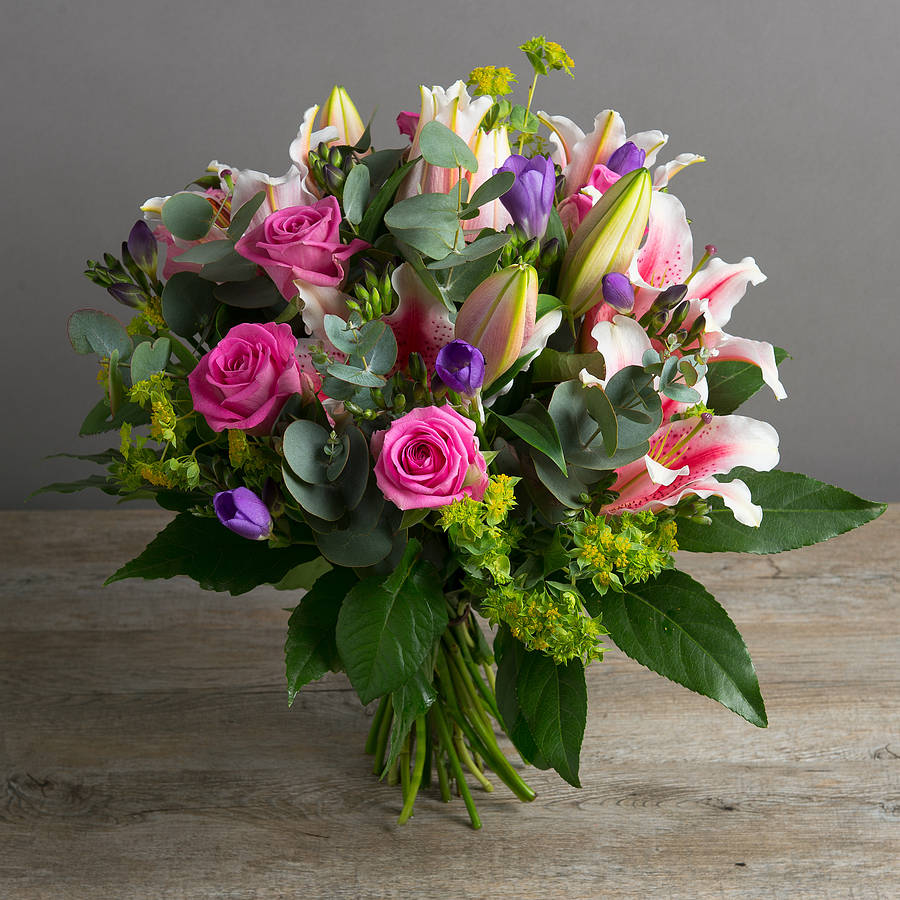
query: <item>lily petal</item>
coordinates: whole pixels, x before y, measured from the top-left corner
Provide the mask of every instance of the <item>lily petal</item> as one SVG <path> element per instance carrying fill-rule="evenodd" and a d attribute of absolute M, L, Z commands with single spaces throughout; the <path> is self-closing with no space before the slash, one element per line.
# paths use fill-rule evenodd
<path fill-rule="evenodd" d="M 585 138 L 585 133 L 576 123 L 564 116 L 552 116 L 543 111 L 539 111 L 536 116 L 550 131 L 549 139 L 553 148 L 550 154 L 553 161 L 564 170 L 572 157 L 573 150 L 576 144 Z"/>
<path fill-rule="evenodd" d="M 708 313 L 718 327 L 725 325 L 730 319 L 733 308 L 745 294 L 748 284 L 757 285 L 766 281 L 766 277 L 759 268 L 753 257 L 746 257 L 738 263 L 730 264 L 715 256 L 690 280 L 688 299 L 708 300 Z"/>
<path fill-rule="evenodd" d="M 396 311 L 383 319 L 394 333 L 398 346 L 397 369 L 405 367 L 411 352 L 416 351 L 422 355 L 428 373 L 433 371 L 439 349 L 454 339 L 454 328 L 447 309 L 443 302 L 429 291 L 409 263 L 403 263 L 392 274 L 392 284 L 400 299 Z"/>
<path fill-rule="evenodd" d="M 644 329 L 635 319 L 620 315 L 614 315 L 612 321 L 599 321 L 590 332 L 598 351 L 603 355 L 605 366 L 605 380 L 598 382 L 603 386 L 616 373 L 627 366 L 642 365 L 643 355 L 652 345 Z"/>
<path fill-rule="evenodd" d="M 304 174 L 293 165 L 283 176 L 275 177 L 253 170 L 234 170 L 234 192 L 232 200 L 232 210 L 237 211 L 245 203 L 261 191 L 265 191 L 265 198 L 248 225 L 247 231 L 258 226 L 274 211 L 288 207 L 310 205 L 316 202 L 317 197 L 306 188 Z"/>
<path fill-rule="evenodd" d="M 478 169 L 468 177 L 470 198 L 478 188 L 492 176 L 493 171 L 501 166 L 512 153 L 508 138 L 507 126 L 501 126 L 486 133 L 478 128 L 473 139 L 472 149 L 478 161 Z M 475 234 L 481 229 L 487 227 L 501 232 L 514 220 L 498 198 L 480 207 L 478 216 L 470 220 L 464 220 L 463 225 L 465 231 Z"/>
<path fill-rule="evenodd" d="M 652 483 L 663 486 L 669 486 L 676 478 L 688 475 L 690 471 L 689 466 L 685 465 L 677 469 L 671 469 L 659 463 L 647 454 L 642 458 L 647 468 L 648 477 Z"/>
<path fill-rule="evenodd" d="M 691 153 L 682 153 L 669 162 L 656 168 L 653 175 L 653 187 L 658 190 L 667 186 L 672 178 L 679 172 L 685 168 L 696 163 L 707 161 L 704 156 Z"/>
<path fill-rule="evenodd" d="M 571 154 L 564 171 L 566 178 L 566 194 L 575 193 L 587 183 L 595 165 L 606 163 L 614 151 L 624 144 L 626 140 L 624 121 L 617 111 L 607 109 L 595 117 L 593 130 L 572 147 Z"/>
<path fill-rule="evenodd" d="M 659 130 L 650 130 L 630 136 L 627 140 L 633 143 L 637 147 L 645 151 L 644 166 L 648 168 L 653 165 L 660 149 L 668 142 L 669 136 Z"/>
<path fill-rule="evenodd" d="M 703 337 L 703 345 L 715 351 L 715 361 L 728 361 L 733 360 L 746 362 L 760 367 L 763 380 L 772 390 L 777 400 L 786 399 L 787 393 L 780 380 L 772 344 L 729 335 L 719 331 L 712 331 L 708 328 Z"/>

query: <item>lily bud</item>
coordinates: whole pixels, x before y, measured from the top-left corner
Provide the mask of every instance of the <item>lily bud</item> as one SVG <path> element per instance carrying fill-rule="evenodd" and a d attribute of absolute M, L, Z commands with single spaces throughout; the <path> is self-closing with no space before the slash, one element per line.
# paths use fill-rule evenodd
<path fill-rule="evenodd" d="M 344 86 L 335 86 L 332 90 L 321 111 L 321 119 L 322 127 L 333 126 L 338 130 L 337 144 L 353 146 L 358 143 L 365 130 L 365 125 Z"/>
<path fill-rule="evenodd" d="M 459 311 L 455 325 L 455 336 L 480 350 L 485 360 L 484 386 L 488 386 L 513 365 L 534 331 L 538 290 L 538 278 L 536 270 L 531 266 L 521 264 L 511 266 L 489 276 L 471 292 Z"/>
<path fill-rule="evenodd" d="M 611 272 L 626 272 L 644 236 L 649 217 L 652 182 L 648 169 L 640 168 L 624 176 L 607 190 L 577 228 L 569 245 L 561 270 L 559 295 L 574 317 L 581 316 L 603 299 L 602 277 Z"/>

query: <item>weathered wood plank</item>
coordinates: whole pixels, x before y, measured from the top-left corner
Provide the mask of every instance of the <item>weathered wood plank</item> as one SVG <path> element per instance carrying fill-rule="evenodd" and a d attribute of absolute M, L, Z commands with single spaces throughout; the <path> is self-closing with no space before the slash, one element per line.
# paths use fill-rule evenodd
<path fill-rule="evenodd" d="M 448 808 L 427 792 L 411 825 L 396 828 L 397 790 L 376 782 L 361 751 L 369 719 L 341 676 L 331 676 L 301 694 L 291 711 L 285 705 L 280 654 L 289 596 L 265 589 L 235 598 L 203 592 L 187 581 L 98 585 L 112 569 L 137 552 L 167 518 L 162 512 L 0 513 L 0 729 L 0 768 L 6 792 L 0 808 L 0 895 L 16 898 L 107 897 L 648 897 L 891 897 L 897 894 L 900 823 L 900 686 L 897 658 L 900 507 L 871 526 L 819 547 L 773 557 L 684 555 L 680 564 L 714 592 L 739 624 L 754 656 L 770 712 L 770 729 L 756 730 L 706 699 L 669 684 L 613 651 L 589 671 L 590 713 L 582 764 L 584 789 L 576 792 L 550 773 L 528 772 L 539 799 L 525 807 L 503 790 L 477 797 L 486 829 L 471 833 L 460 802 Z"/>

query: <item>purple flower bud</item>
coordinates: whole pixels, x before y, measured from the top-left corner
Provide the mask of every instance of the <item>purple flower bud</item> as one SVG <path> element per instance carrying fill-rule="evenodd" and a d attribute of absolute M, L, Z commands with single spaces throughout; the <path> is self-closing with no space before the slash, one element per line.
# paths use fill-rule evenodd
<path fill-rule="evenodd" d="M 499 168 L 493 170 L 495 174 L 502 172 L 512 172 L 516 177 L 514 184 L 507 192 L 500 197 L 500 201 L 509 213 L 515 224 L 525 232 L 526 237 L 540 239 L 546 231 L 554 199 L 556 184 L 556 175 L 553 161 L 548 157 L 539 155 L 531 158 L 513 153 Z"/>
<path fill-rule="evenodd" d="M 158 252 L 157 242 L 150 228 L 143 220 L 138 220 L 130 231 L 127 241 L 128 250 L 137 266 L 143 271 L 152 277 L 156 275 Z"/>
<path fill-rule="evenodd" d="M 140 308 L 146 298 L 141 288 L 134 284 L 128 283 L 115 283 L 108 286 L 107 289 L 110 295 L 119 302 L 134 309 Z"/>
<path fill-rule="evenodd" d="M 243 537 L 253 540 L 266 540 L 272 532 L 273 524 L 268 507 L 254 492 L 245 487 L 238 488 L 217 493 L 214 497 L 213 504 L 218 519 L 228 529 Z"/>
<path fill-rule="evenodd" d="M 612 272 L 602 276 L 601 283 L 603 299 L 610 305 L 620 312 L 630 312 L 634 306 L 634 290 L 627 276 L 618 272 Z"/>
<path fill-rule="evenodd" d="M 613 152 L 606 164 L 606 168 L 622 176 L 642 167 L 646 156 L 645 150 L 638 148 L 632 141 L 628 141 Z"/>
<path fill-rule="evenodd" d="M 703 412 L 700 417 L 703 423 L 703 424 L 707 425 L 711 423 L 713 419 L 713 414 L 708 412 Z"/>
<path fill-rule="evenodd" d="M 441 348 L 436 357 L 435 370 L 445 385 L 452 390 L 466 396 L 471 396 L 483 384 L 485 373 L 485 358 L 481 351 L 464 340 L 456 339 Z"/>

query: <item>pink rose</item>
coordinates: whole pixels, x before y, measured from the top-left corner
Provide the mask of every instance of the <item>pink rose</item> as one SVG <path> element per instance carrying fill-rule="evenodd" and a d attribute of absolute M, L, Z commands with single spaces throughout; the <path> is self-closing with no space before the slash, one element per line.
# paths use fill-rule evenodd
<path fill-rule="evenodd" d="M 288 397 L 295 393 L 303 392 L 304 382 L 296 355 L 297 341 L 289 324 L 265 323 L 261 324 L 245 323 L 233 326 L 214 349 L 201 358 L 188 379 L 194 407 L 202 415 L 213 430 L 238 429 L 259 435 L 268 433 Z"/>
<path fill-rule="evenodd" d="M 376 432 L 371 439 L 371 449 L 377 460 L 375 467 L 376 481 L 385 497 L 402 510 L 443 506 L 466 497 L 481 500 L 488 482 L 485 459 L 479 451 L 474 423 L 448 406 L 436 407 L 416 408 L 401 418 L 394 421 L 388 430 Z"/>
<path fill-rule="evenodd" d="M 244 257 L 260 265 L 273 280 L 285 299 L 289 300 L 298 294 L 294 281 L 299 280 L 315 285 L 335 287 L 344 279 L 344 264 L 349 257 L 368 246 L 364 241 L 355 238 L 348 246 L 341 243 L 339 229 L 342 219 L 338 200 L 330 195 L 312 205 L 286 207 L 272 212 L 262 223 L 246 232 L 235 245 L 235 250 Z"/>

